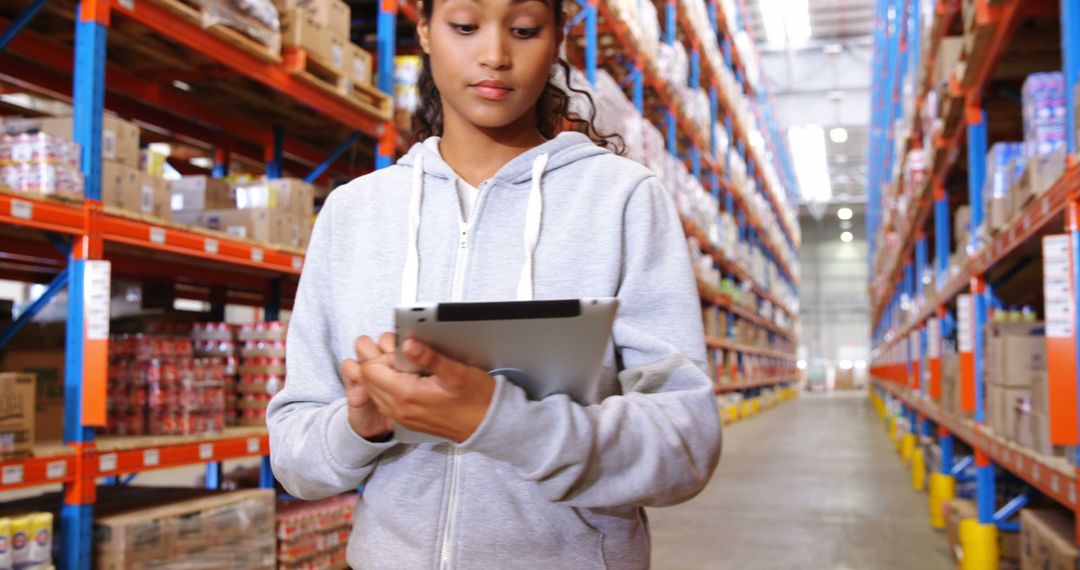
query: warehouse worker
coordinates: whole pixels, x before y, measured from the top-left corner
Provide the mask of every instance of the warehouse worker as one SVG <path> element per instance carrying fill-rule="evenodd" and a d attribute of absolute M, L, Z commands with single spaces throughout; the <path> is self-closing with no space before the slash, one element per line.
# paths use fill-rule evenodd
<path fill-rule="evenodd" d="M 671 199 L 651 171 L 595 143 L 608 144 L 589 122 L 568 114 L 568 93 L 551 81 L 557 72 L 569 83 L 569 70 L 558 56 L 564 22 L 562 0 L 437 0 L 423 5 L 418 28 L 424 59 L 416 145 L 395 165 L 360 178 L 332 192 L 318 218 L 300 281 L 287 338 L 287 382 L 267 411 L 273 470 L 290 494 L 314 500 L 365 486 L 348 547 L 348 561 L 353 568 L 646 568 L 651 560 L 649 531 L 644 508 L 683 503 L 703 490 L 720 458 L 721 428 L 710 380 L 703 370 L 705 345 L 699 302 L 684 236 Z M 400 303 L 596 297 L 617 296 L 620 302 L 596 405 L 581 405 L 560 394 L 532 402 L 519 386 L 440 354 L 411 339 L 402 346 L 410 360 L 434 375 L 424 378 L 394 369 L 393 308 Z M 393 440 L 393 424 L 447 439 L 453 444 L 404 444 Z"/>

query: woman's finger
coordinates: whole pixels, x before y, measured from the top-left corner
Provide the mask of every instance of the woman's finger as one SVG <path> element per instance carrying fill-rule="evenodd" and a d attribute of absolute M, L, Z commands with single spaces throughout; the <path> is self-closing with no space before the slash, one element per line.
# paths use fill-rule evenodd
<path fill-rule="evenodd" d="M 363 362 L 377 358 L 385 352 L 369 337 L 365 335 L 357 339 L 355 347 L 358 358 Z"/>
<path fill-rule="evenodd" d="M 396 336 L 394 333 L 386 332 L 379 337 L 378 345 L 384 353 L 393 353 L 396 349 Z"/>

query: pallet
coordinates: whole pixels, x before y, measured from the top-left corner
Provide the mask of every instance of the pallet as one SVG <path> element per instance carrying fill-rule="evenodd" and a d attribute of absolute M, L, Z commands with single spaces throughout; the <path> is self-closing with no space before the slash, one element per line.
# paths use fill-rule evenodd
<path fill-rule="evenodd" d="M 391 120 L 393 116 L 392 99 L 370 85 L 355 84 L 344 74 L 331 67 L 314 55 L 299 47 L 286 47 L 282 49 L 283 65 L 286 71 L 303 81 L 324 91 L 338 96 L 353 104 L 357 108 L 384 120 Z"/>
<path fill-rule="evenodd" d="M 268 63 L 281 63 L 281 57 L 279 53 L 280 44 L 268 45 L 250 36 L 223 23 L 217 23 L 207 26 L 203 8 L 192 0 L 149 0 L 165 8 L 179 17 L 202 27 L 210 34 L 239 48 Z"/>

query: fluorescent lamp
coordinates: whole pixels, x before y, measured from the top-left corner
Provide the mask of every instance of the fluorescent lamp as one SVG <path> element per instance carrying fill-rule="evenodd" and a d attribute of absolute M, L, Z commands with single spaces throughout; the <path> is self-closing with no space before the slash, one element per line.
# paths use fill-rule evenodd
<path fill-rule="evenodd" d="M 853 216 L 853 211 L 849 208 L 843 207 L 839 209 L 837 214 L 839 219 L 845 221 L 850 220 Z"/>
<path fill-rule="evenodd" d="M 864 360 L 856 360 L 854 364 L 855 368 L 858 369 L 865 369 L 867 366 L 867 362 Z"/>
<path fill-rule="evenodd" d="M 759 6 L 768 42 L 777 45 L 802 45 L 811 37 L 810 18 L 808 0 L 760 0 Z"/>
<path fill-rule="evenodd" d="M 150 151 L 167 157 L 171 156 L 172 148 L 170 144 L 166 143 L 151 143 L 147 146 Z"/>
<path fill-rule="evenodd" d="M 189 92 L 192 90 L 191 85 L 183 81 L 178 80 L 174 80 L 172 83 L 173 86 L 178 89 Z"/>
<path fill-rule="evenodd" d="M 804 200 L 810 202 L 826 202 L 832 197 L 832 191 L 827 166 L 827 159 L 824 132 L 820 125 L 808 125 L 800 127 L 794 127 L 789 130 L 789 137 L 791 148 L 791 154 L 795 163 L 795 169 L 802 195 Z"/>
<path fill-rule="evenodd" d="M 797 363 L 797 368 L 801 370 L 803 370 L 807 368 L 807 361 L 805 360 L 798 360 Z"/>
<path fill-rule="evenodd" d="M 205 169 L 212 169 L 214 165 L 213 160 L 208 157 L 201 156 L 192 158 L 189 162 L 193 165 Z"/>
<path fill-rule="evenodd" d="M 836 127 L 830 130 L 830 138 L 834 143 L 841 144 L 848 140 L 848 133 L 846 129 L 842 127 Z"/>
<path fill-rule="evenodd" d="M 843 231 L 840 237 L 841 241 L 845 243 L 849 243 L 853 241 L 853 234 L 849 231 Z"/>
<path fill-rule="evenodd" d="M 843 360 L 839 361 L 839 367 L 844 370 L 849 370 L 853 368 L 854 364 L 851 360 Z"/>

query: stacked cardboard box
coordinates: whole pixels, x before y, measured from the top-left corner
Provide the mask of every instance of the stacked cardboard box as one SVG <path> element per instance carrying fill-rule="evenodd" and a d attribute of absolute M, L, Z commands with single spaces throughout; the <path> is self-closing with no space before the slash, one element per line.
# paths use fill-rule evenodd
<path fill-rule="evenodd" d="M 171 190 L 170 205 L 171 210 L 175 212 L 200 212 L 205 210 L 235 208 L 235 202 L 230 185 L 224 180 L 201 175 L 197 176 L 185 176 L 178 180 L 173 182 Z"/>
<path fill-rule="evenodd" d="M 36 377 L 32 374 L 18 372 L 12 373 L 0 373 L 0 456 L 18 455 L 28 453 L 34 445 Z"/>
<path fill-rule="evenodd" d="M 370 53 L 350 42 L 350 29 L 351 7 L 343 0 L 274 0 L 281 14 L 281 27 L 284 46 L 302 48 L 321 65 L 335 71 L 344 81 L 350 90 L 353 83 L 367 85 L 372 85 L 372 57 Z"/>
<path fill-rule="evenodd" d="M 58 327 L 42 327 L 32 324 L 23 329 L 6 347 L 7 351 L 0 361 L 0 370 L 33 374 L 35 378 L 36 396 L 34 404 L 33 435 L 35 442 L 56 442 L 63 438 L 64 414 L 64 374 L 65 354 L 63 348 L 53 348 L 63 344 L 63 323 Z M 29 334 L 44 329 L 59 329 L 60 339 L 49 338 L 53 333 L 37 335 Z"/>
<path fill-rule="evenodd" d="M 1042 323 L 989 323 L 986 328 L 987 347 L 986 398 L 987 423 L 995 432 L 1009 440 L 1047 455 L 1054 454 L 1056 449 L 1050 444 L 1047 393 L 1046 346 Z"/>
<path fill-rule="evenodd" d="M 960 414 L 960 393 L 959 360 L 958 354 L 954 351 L 944 351 L 940 360 L 941 374 L 941 406 L 947 411 L 954 414 Z"/>
<path fill-rule="evenodd" d="M 273 569 L 275 565 L 274 513 L 275 503 L 273 490 L 246 490 L 210 495 L 178 502 L 99 517 L 94 521 L 95 567 L 107 570 L 133 568 L 147 568 L 173 564 L 182 561 L 185 566 L 196 568 L 226 568 Z"/>
<path fill-rule="evenodd" d="M 1077 548 L 1071 517 L 1055 511 L 1049 510 L 1023 509 L 1020 516 L 1021 530 L 1020 534 L 1021 566 L 1022 570 L 1075 570 L 1080 552 Z"/>
<path fill-rule="evenodd" d="M 224 232 L 238 238 L 302 249 L 306 247 L 310 238 L 314 205 L 314 187 L 298 179 L 285 178 L 242 185 L 229 192 L 235 193 L 235 203 L 231 197 L 226 208 L 192 209 L 176 210 L 173 215 L 175 221 Z M 220 205 L 226 203 L 225 193 L 219 181 L 204 178 L 183 183 L 181 194 L 173 193 L 177 204 L 183 199 L 185 205 Z"/>
<path fill-rule="evenodd" d="M 285 341 L 287 334 L 287 324 L 282 322 L 261 322 L 242 326 L 238 338 L 242 344 L 239 382 L 237 387 L 239 400 L 239 426 L 265 426 L 265 412 L 271 398 L 283 387 L 285 380 Z"/>
<path fill-rule="evenodd" d="M 170 200 L 171 196 L 171 183 L 163 178 L 157 177 L 139 169 L 119 162 L 105 160 L 102 164 L 102 200 L 104 204 L 130 211 L 167 220 L 171 218 Z"/>
<path fill-rule="evenodd" d="M 354 516 L 360 497 L 356 494 L 349 494 L 311 502 L 291 500 L 278 502 L 276 519 L 278 546 L 278 569 L 311 568 L 347 568 L 346 549 Z"/>

